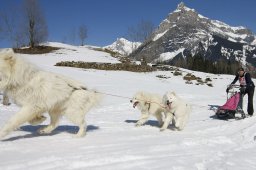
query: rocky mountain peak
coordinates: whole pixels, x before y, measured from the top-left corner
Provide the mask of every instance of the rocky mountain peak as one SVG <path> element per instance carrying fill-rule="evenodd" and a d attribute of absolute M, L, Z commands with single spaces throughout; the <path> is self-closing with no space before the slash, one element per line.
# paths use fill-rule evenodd
<path fill-rule="evenodd" d="M 237 27 L 231 26 L 223 22 L 216 20 L 212 20 L 200 14 L 195 10 L 187 7 L 182 1 L 173 12 L 169 13 L 166 19 L 163 20 L 153 34 L 152 39 L 146 41 L 136 50 L 129 56 L 139 60 L 145 56 L 149 62 L 159 62 L 159 60 L 169 63 L 175 63 L 176 60 L 184 59 L 188 56 L 194 56 L 195 54 L 199 54 L 205 58 L 214 61 L 221 60 L 238 61 L 245 65 L 249 63 L 256 67 L 256 36 L 247 28 L 240 26 Z"/>
<path fill-rule="evenodd" d="M 132 42 L 124 38 L 117 38 L 117 40 L 110 45 L 103 47 L 104 48 L 111 50 L 125 56 L 127 56 L 140 46 L 142 44 L 139 42 Z"/>
<path fill-rule="evenodd" d="M 176 13 L 178 11 L 186 12 L 187 11 L 195 11 L 195 10 L 190 8 L 186 6 L 184 2 L 180 2 L 182 3 L 178 4 L 176 11 L 175 9 Z"/>
<path fill-rule="evenodd" d="M 185 7 L 185 3 L 183 2 L 180 3 L 180 5 L 179 3 L 177 8 L 181 10 L 182 9 Z"/>

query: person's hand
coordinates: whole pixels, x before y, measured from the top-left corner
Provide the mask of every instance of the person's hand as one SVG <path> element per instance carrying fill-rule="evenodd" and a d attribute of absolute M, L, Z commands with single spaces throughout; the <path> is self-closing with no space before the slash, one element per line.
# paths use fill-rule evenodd
<path fill-rule="evenodd" d="M 246 88 L 245 87 L 241 87 L 240 89 L 240 93 L 243 94 L 245 94 L 246 90 Z"/>
<path fill-rule="evenodd" d="M 229 86 L 226 90 L 226 93 L 228 93 L 230 89 Z"/>
<path fill-rule="evenodd" d="M 226 93 L 228 93 L 231 88 L 231 85 L 228 85 L 227 90 L 226 88 Z"/>

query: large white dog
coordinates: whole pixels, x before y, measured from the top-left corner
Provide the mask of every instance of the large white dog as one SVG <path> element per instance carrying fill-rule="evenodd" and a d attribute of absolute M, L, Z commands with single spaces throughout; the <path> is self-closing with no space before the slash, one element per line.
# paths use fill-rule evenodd
<path fill-rule="evenodd" d="M 163 103 L 165 104 L 166 108 L 166 117 L 163 125 L 160 130 L 162 131 L 168 128 L 169 125 L 171 121 L 173 122 L 175 127 L 179 130 L 183 130 L 188 120 L 190 112 L 191 112 L 191 106 L 183 100 L 177 96 L 174 92 L 167 92 L 163 97 Z"/>
<path fill-rule="evenodd" d="M 30 122 L 32 124 L 38 124 L 45 120 L 45 117 L 41 115 L 48 111 L 51 121 L 49 125 L 37 131 L 42 134 L 50 133 L 58 126 L 58 122 L 61 115 L 65 116 L 75 124 L 79 126 L 79 130 L 75 136 L 81 137 L 85 135 L 86 124 L 85 119 L 85 115 L 92 107 L 98 103 L 99 95 L 96 93 L 87 89 L 83 84 L 60 75 L 40 70 L 20 57 L 15 55 L 12 50 L 8 50 L 0 52 L 0 90 L 4 91 L 17 105 L 21 106 L 21 110 L 14 115 L 4 126 L 0 131 L 0 138 L 5 137 L 10 132 L 26 122 Z"/>
<path fill-rule="evenodd" d="M 163 113 L 165 110 L 165 109 L 161 103 L 162 103 L 162 97 L 156 94 L 149 93 L 145 92 L 137 92 L 134 96 L 130 102 L 133 103 L 133 107 L 135 108 L 136 106 L 141 112 L 141 118 L 137 121 L 136 126 L 140 126 L 147 122 L 150 115 L 155 116 L 159 123 L 160 127 L 163 125 Z"/>

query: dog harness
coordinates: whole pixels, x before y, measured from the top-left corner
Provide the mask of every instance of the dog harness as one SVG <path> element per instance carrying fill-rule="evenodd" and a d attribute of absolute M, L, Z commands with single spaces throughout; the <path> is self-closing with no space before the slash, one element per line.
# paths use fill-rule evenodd
<path fill-rule="evenodd" d="M 78 88 L 73 86 L 69 84 L 67 85 L 73 89 L 72 92 L 76 91 L 77 90 L 87 90 L 87 88 L 86 87 L 82 87 Z"/>
<path fill-rule="evenodd" d="M 146 104 L 150 105 L 148 107 L 148 111 L 149 111 L 151 104 L 150 102 L 146 102 Z"/>

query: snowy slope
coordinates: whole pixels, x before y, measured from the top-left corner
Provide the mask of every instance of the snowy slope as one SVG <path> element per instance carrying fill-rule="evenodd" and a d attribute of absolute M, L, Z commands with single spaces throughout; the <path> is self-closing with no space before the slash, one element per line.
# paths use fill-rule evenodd
<path fill-rule="evenodd" d="M 64 49 L 45 55 L 21 55 L 45 70 L 62 74 L 83 82 L 90 88 L 94 88 L 101 92 L 123 96 L 125 98 L 120 98 L 107 95 L 103 95 L 103 100 L 98 107 L 90 111 L 86 117 L 88 125 L 87 136 L 83 138 L 72 138 L 71 134 L 79 129 L 64 118 L 60 121 L 60 125 L 52 134 L 43 136 L 36 134 L 36 130 L 41 126 L 32 126 L 25 124 L 19 129 L 11 133 L 6 140 L 0 142 L 0 170 L 105 170 L 126 170 L 143 169 L 158 170 L 162 169 L 179 170 L 218 170 L 222 169 L 243 170 L 254 170 L 256 166 L 256 144 L 254 140 L 256 133 L 256 116 L 238 121 L 223 121 L 211 118 L 215 114 L 207 105 L 223 105 L 226 99 L 225 91 L 226 85 L 230 83 L 234 77 L 225 75 L 215 75 L 196 72 L 192 73 L 203 78 L 210 77 L 214 87 L 191 85 L 185 84 L 181 76 L 174 76 L 169 72 L 136 73 L 121 71 L 110 71 L 86 70 L 74 68 L 54 67 L 54 62 L 66 59 L 74 60 L 83 57 L 91 61 L 115 61 L 101 53 L 95 52 L 86 48 L 69 46 L 70 49 L 75 49 L 76 51 Z M 146 126 L 138 127 L 133 126 L 140 115 L 138 110 L 134 109 L 126 97 L 131 97 L 138 90 L 142 90 L 162 94 L 169 90 L 174 90 L 178 95 L 192 104 L 193 108 L 188 125 L 184 131 L 173 131 L 169 129 L 161 133 L 156 121 L 152 116 Z M 11 107 L 0 105 L 0 128 L 16 112 L 20 109 L 12 103 Z M 155 75 L 163 75 L 170 76 L 170 79 L 159 79 Z M 184 70 L 183 75 L 192 71 Z M 73 58 L 75 53 L 78 58 Z M 43 124 L 48 124 L 48 120 Z"/>
<path fill-rule="evenodd" d="M 40 65 L 44 64 L 53 65 L 60 61 L 76 61 L 95 62 L 114 63 L 120 63 L 117 58 L 113 58 L 109 53 L 94 50 L 94 48 L 99 48 L 101 47 L 87 46 L 74 46 L 55 42 L 51 42 L 46 44 L 47 45 L 53 46 L 55 47 L 59 47 L 60 49 L 50 54 L 34 55 L 30 57 L 32 61 L 36 61 L 36 62 L 40 63 Z"/>
<path fill-rule="evenodd" d="M 139 42 L 132 42 L 128 40 L 127 40 L 124 38 L 118 38 L 115 42 L 110 45 L 103 47 L 104 48 L 111 50 L 115 52 L 117 52 L 122 55 L 127 56 L 140 46 L 142 44 Z"/>

